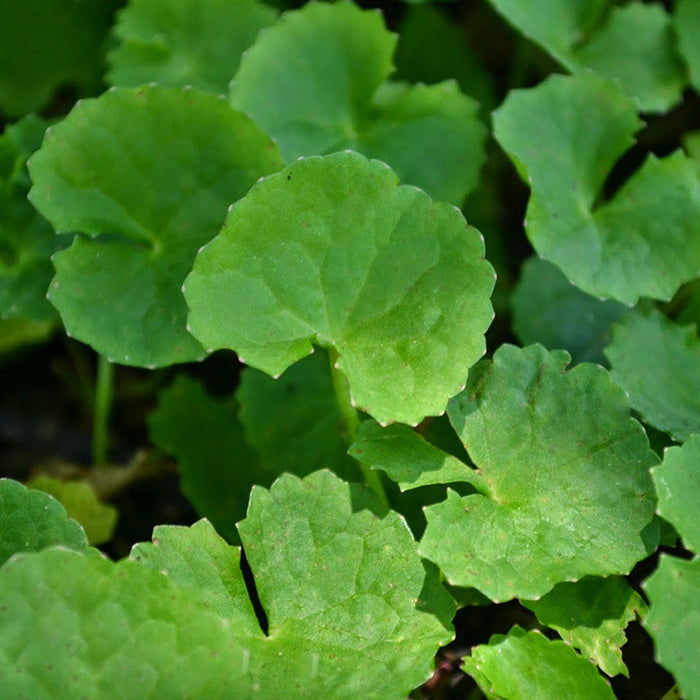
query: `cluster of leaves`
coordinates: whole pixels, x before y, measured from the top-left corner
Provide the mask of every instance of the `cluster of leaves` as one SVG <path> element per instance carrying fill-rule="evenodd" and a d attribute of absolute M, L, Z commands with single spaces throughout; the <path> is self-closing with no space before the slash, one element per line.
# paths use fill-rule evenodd
<path fill-rule="evenodd" d="M 629 152 L 648 123 L 693 100 L 700 89 L 700 3 L 676 0 L 670 13 L 660 3 L 552 0 L 484 0 L 480 10 L 520 48 L 505 90 L 481 68 L 454 9 L 416 3 L 400 9 L 397 34 L 390 32 L 381 13 L 349 2 L 315 2 L 287 11 L 252 0 L 130 0 L 126 5 L 82 0 L 31 0 L 21 6 L 0 0 L 6 21 L 0 26 L 0 110 L 7 122 L 0 140 L 0 350 L 16 350 L 60 332 L 94 348 L 101 361 L 154 371 L 205 359 L 216 350 L 234 350 L 242 369 L 234 395 L 214 397 L 194 378 L 174 369 L 148 420 L 151 443 L 177 459 L 182 490 L 203 519 L 189 527 L 161 525 L 123 560 L 111 561 L 93 547 L 109 539 L 117 513 L 98 504 L 85 483 L 0 481 L 0 689 L 7 698 L 404 698 L 430 678 L 435 652 L 453 639 L 456 609 L 517 600 L 535 616 L 539 629 L 512 628 L 467 651 L 461 665 L 486 698 L 613 699 L 609 677 L 629 674 L 622 656 L 627 624 L 638 615 L 685 699 L 700 698 L 700 678 L 694 652 L 700 643 L 700 399 L 700 175 L 698 134 L 682 133 L 686 150 Z M 496 184 L 508 168 L 504 154 L 530 190 L 522 233 L 537 254 L 516 263 L 519 282 L 511 288 L 507 250 L 518 233 L 506 232 L 500 212 L 518 205 L 499 198 Z M 520 348 L 499 336 L 487 358 L 485 336 L 495 317 L 511 326 Z M 627 575 L 647 557 L 659 558 L 656 569 L 637 590 Z M 680 538 L 686 558 L 657 552 Z"/>

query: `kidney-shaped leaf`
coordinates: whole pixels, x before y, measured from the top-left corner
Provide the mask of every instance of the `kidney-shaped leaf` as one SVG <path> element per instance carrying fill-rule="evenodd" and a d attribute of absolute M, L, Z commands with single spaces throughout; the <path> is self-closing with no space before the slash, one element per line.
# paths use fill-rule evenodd
<path fill-rule="evenodd" d="M 337 350 L 339 368 L 348 378 L 353 401 L 380 421 L 418 422 L 427 415 L 443 412 L 447 399 L 459 390 L 468 369 L 484 352 L 484 334 L 493 316 L 489 298 L 494 282 L 494 271 L 485 258 L 481 234 L 467 225 L 457 208 L 434 201 L 415 187 L 399 186 L 395 174 L 383 163 L 349 152 L 301 160 L 253 187 L 247 196 L 233 207 L 220 235 L 200 252 L 185 285 L 191 331 L 207 348 L 232 348 L 246 363 L 273 375 L 281 374 L 289 365 L 311 352 L 313 342 Z"/>
<path fill-rule="evenodd" d="M 616 382 L 624 388 L 634 409 L 638 411 L 646 422 L 660 430 L 669 432 L 674 439 L 685 440 L 693 433 L 700 432 L 700 344 L 695 326 L 682 327 L 665 318 L 660 312 L 654 311 L 648 316 L 633 312 L 624 317 L 620 323 L 613 327 L 613 340 L 605 351 L 611 365 L 611 375 Z"/>
<path fill-rule="evenodd" d="M 569 645 L 559 641 L 551 641 L 538 631 L 527 632 L 516 625 L 507 635 L 494 635 L 488 643 L 474 648 L 470 657 L 465 658 L 464 670 L 473 676 L 483 691 L 505 700 L 616 700 L 610 686 L 597 672 L 595 667 L 575 652 Z"/>
<path fill-rule="evenodd" d="M 78 522 L 69 518 L 64 507 L 53 497 L 45 493 L 29 489 L 19 482 L 9 479 L 0 479 L 0 565 L 17 552 L 38 551 L 56 545 L 62 545 L 79 550 L 87 549 L 88 544 L 86 534 Z"/>
<path fill-rule="evenodd" d="M 106 56 L 111 67 L 107 77 L 112 85 L 135 86 L 153 82 L 166 86 L 191 86 L 198 89 L 219 94 L 227 92 L 229 83 L 238 68 L 241 55 L 254 41 L 260 29 L 273 23 L 276 17 L 275 10 L 256 0 L 132 0 L 119 14 L 114 33 L 121 43 Z"/>
<path fill-rule="evenodd" d="M 612 382 L 607 372 L 597 365 L 582 364 L 565 373 L 569 355 L 562 351 L 549 352 L 536 345 L 521 350 L 505 344 L 495 354 L 492 362 L 482 362 L 470 372 L 468 388 L 449 403 L 448 415 L 491 492 L 490 497 L 478 494 L 461 497 L 451 490 L 446 501 L 426 508 L 427 528 L 420 546 L 421 553 L 438 564 L 452 584 L 475 587 L 496 602 L 516 597 L 539 598 L 557 583 L 576 580 L 587 574 L 607 575 L 627 572 L 647 554 L 643 530 L 651 525 L 656 501 L 648 468 L 658 462 L 640 425 L 632 419 L 624 392 Z"/>
<path fill-rule="evenodd" d="M 158 366 L 201 358 L 205 352 L 185 328 L 186 308 L 180 288 L 199 247 L 216 235 L 229 204 L 242 196 L 259 177 L 283 166 L 273 142 L 246 116 L 235 111 L 223 99 L 195 91 L 150 87 L 135 89 L 113 89 L 96 99 L 81 101 L 62 122 L 48 132 L 43 145 L 29 163 L 34 185 L 29 196 L 57 230 L 83 233 L 70 248 L 53 256 L 57 272 L 48 297 L 59 310 L 68 333 L 92 346 L 112 361 L 141 366 Z"/>
<path fill-rule="evenodd" d="M 643 164 L 610 200 L 598 206 L 595 202 L 615 161 L 633 143 L 632 134 L 640 127 L 634 103 L 623 95 L 618 85 L 593 74 L 581 74 L 574 77 L 553 76 L 534 89 L 513 91 L 494 115 L 495 138 L 508 153 L 532 188 L 526 216 L 526 233 L 539 254 L 561 268 L 570 281 L 593 296 L 613 298 L 632 305 L 642 296 L 669 300 L 681 284 L 694 278 L 700 268 L 700 184 L 696 165 L 679 151 L 660 160 L 651 154 Z"/>
<path fill-rule="evenodd" d="M 240 525 L 241 536 L 270 629 L 265 636 L 256 619 L 239 566 L 240 549 L 225 544 L 204 520 L 190 528 L 164 527 L 155 530 L 153 542 L 135 547 L 129 560 L 117 564 L 56 549 L 12 559 L 0 572 L 0 683 L 5 690 L 37 699 L 72 697 L 144 699 L 202 697 L 218 700 L 329 697 L 338 700 L 400 700 L 430 675 L 436 648 L 451 639 L 450 622 L 455 605 L 433 572 L 428 574 L 405 522 L 396 513 L 376 514 L 362 507 L 372 498 L 364 488 L 345 484 L 328 472 L 318 472 L 304 479 L 282 476 L 269 491 L 255 487 L 247 518 Z"/>
<path fill-rule="evenodd" d="M 250 115 L 267 131 L 275 137 L 285 158 L 290 161 L 297 157 L 334 152 L 349 148 L 388 162 L 404 182 L 422 187 L 434 198 L 461 204 L 467 192 L 476 186 L 483 159 L 484 129 L 477 116 L 478 104 L 460 92 L 455 81 L 428 86 L 385 83 L 391 72 L 396 36 L 387 30 L 379 12 L 362 10 L 351 2 L 326 3 L 314 2 L 297 11 L 286 13 L 276 25 L 264 31 L 244 57 L 231 86 L 231 102 Z"/>

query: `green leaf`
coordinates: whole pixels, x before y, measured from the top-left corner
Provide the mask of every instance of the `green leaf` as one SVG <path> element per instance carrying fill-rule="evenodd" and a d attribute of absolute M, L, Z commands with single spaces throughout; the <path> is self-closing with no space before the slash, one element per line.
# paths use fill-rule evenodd
<path fill-rule="evenodd" d="M 250 488 L 255 483 L 270 484 L 275 475 L 264 468 L 257 453 L 246 441 L 243 427 L 237 417 L 235 408 L 230 401 L 214 399 L 195 381 L 180 374 L 174 382 L 159 393 L 157 407 L 148 417 L 150 438 L 159 447 L 177 458 L 180 470 L 180 488 L 201 515 L 207 517 L 221 535 L 234 542 L 239 541 L 234 523 L 245 515 Z"/>
<path fill-rule="evenodd" d="M 91 545 L 98 545 L 109 541 L 112 537 L 118 518 L 118 510 L 112 506 L 100 502 L 93 488 L 88 483 L 79 481 L 62 481 L 46 476 L 38 476 L 27 483 L 28 487 L 42 491 L 56 498 L 65 508 L 68 516 L 81 524 Z"/>
<path fill-rule="evenodd" d="M 664 112 L 680 100 L 685 81 L 682 64 L 676 54 L 670 16 L 658 5 L 633 2 L 623 7 L 611 7 L 605 22 L 600 26 L 610 0 L 585 0 L 581 2 L 566 0 L 553 0 L 547 4 L 547 12 L 538 11 L 536 0 L 491 0 L 491 4 L 516 28 L 543 48 L 573 74 L 592 70 L 619 83 L 624 93 L 634 100 L 641 111 Z"/>
<path fill-rule="evenodd" d="M 231 211 L 219 236 L 201 251 L 185 284 L 191 331 L 207 348 L 233 348 L 245 363 L 275 376 L 312 351 L 312 343 L 335 348 L 339 356 L 338 367 L 348 379 L 353 402 L 381 421 L 417 422 L 443 410 L 448 398 L 458 391 L 468 368 L 484 353 L 484 333 L 493 316 L 489 298 L 494 282 L 494 271 L 483 257 L 483 241 L 476 230 L 467 226 L 460 212 L 447 204 L 436 203 L 415 187 L 399 186 L 395 174 L 382 163 L 348 152 L 301 160 L 257 184 Z"/>
<path fill-rule="evenodd" d="M 23 347 L 29 344 L 42 343 L 49 339 L 56 328 L 56 322 L 52 320 L 39 322 L 22 319 L 9 319 L 7 320 L 0 320 L 0 353 L 6 353 Z"/>
<path fill-rule="evenodd" d="M 689 72 L 690 81 L 696 90 L 700 92 L 700 47 L 697 40 L 700 29 L 700 6 L 693 0 L 677 0 L 674 6 L 674 26 L 678 40 L 679 50 L 687 65 Z"/>
<path fill-rule="evenodd" d="M 566 349 L 575 362 L 591 361 L 603 362 L 603 347 L 608 344 L 611 325 L 620 318 L 626 307 L 612 300 L 602 301 L 583 292 L 571 284 L 556 266 L 540 258 L 534 256 L 525 261 L 521 269 L 521 277 L 513 292 L 512 299 L 513 330 L 520 341 L 524 344 L 540 343 L 548 349 Z"/>
<path fill-rule="evenodd" d="M 189 85 L 200 90 L 221 94 L 227 92 L 230 80 L 237 71 L 241 56 L 252 44 L 261 29 L 274 23 L 278 14 L 271 8 L 255 0 L 200 0 L 194 3 L 189 0 L 132 0 L 119 14 L 113 33 L 121 43 L 106 56 L 110 67 L 106 77 L 110 84 L 133 87 L 152 82 L 165 86 L 182 87 Z"/>
<path fill-rule="evenodd" d="M 194 91 L 151 87 L 136 89 L 112 89 L 98 99 L 81 101 L 64 120 L 48 132 L 43 146 L 29 162 L 34 185 L 30 194 L 32 201 L 59 231 L 77 231 L 87 235 L 76 239 L 71 247 L 55 256 L 56 275 L 50 289 L 50 301 L 58 308 L 68 333 L 89 344 L 111 361 L 140 366 L 154 367 L 201 358 L 205 351 L 185 330 L 186 309 L 180 288 L 199 247 L 215 235 L 224 219 L 227 205 L 241 197 L 258 177 L 276 170 L 283 165 L 272 142 L 248 117 L 231 109 L 224 100 Z"/>
<path fill-rule="evenodd" d="M 473 676 L 484 692 L 497 696 L 503 700 L 611 700 L 616 699 L 609 685 L 597 672 L 596 668 L 563 642 L 549 640 L 538 631 L 527 632 L 516 625 L 507 635 L 493 635 L 488 645 L 481 645 L 472 649 L 472 654 L 464 660 L 464 670 Z"/>
<path fill-rule="evenodd" d="M 629 622 L 635 619 L 635 614 L 645 615 L 647 607 L 641 597 L 629 585 L 624 578 L 616 577 L 605 578 L 585 577 L 576 583 L 560 583 L 538 601 L 522 601 L 523 605 L 533 611 L 541 623 L 556 630 L 564 640 L 592 660 L 609 676 L 620 674 L 629 675 L 620 650 L 627 640 L 624 630 Z"/>
<path fill-rule="evenodd" d="M 239 567 L 240 550 L 221 541 L 205 521 L 188 528 L 158 527 L 153 542 L 135 547 L 129 560 L 117 563 L 56 549 L 12 559 L 0 572 L 0 686 L 15 697 L 28 696 L 37 700 L 80 697 L 130 700 L 156 698 L 289 698 L 330 697 L 337 699 L 400 700 L 430 675 L 437 646 L 450 640 L 454 602 L 441 585 L 435 568 L 423 564 L 403 520 L 396 513 L 375 514 L 365 508 L 371 496 L 365 489 L 343 483 L 329 472 L 318 472 L 302 480 L 287 474 L 268 491 L 254 488 L 247 518 L 239 526 L 270 629 L 265 636 L 257 623 Z"/>
<path fill-rule="evenodd" d="M 243 59 L 231 87 L 231 102 L 250 115 L 277 140 L 287 162 L 301 156 L 329 153 L 349 148 L 386 161 L 398 174 L 402 181 L 424 188 L 435 198 L 461 204 L 467 192 L 476 185 L 483 158 L 484 129 L 477 117 L 477 103 L 461 93 L 453 81 L 434 86 L 390 84 L 384 82 L 392 71 L 391 59 L 397 38 L 385 28 L 380 14 L 374 11 L 363 11 L 350 2 L 331 3 L 308 3 L 299 11 L 286 13 L 275 26 L 262 33 Z"/>
<path fill-rule="evenodd" d="M 658 513 L 675 527 L 687 547 L 700 554 L 700 524 L 697 517 L 700 504 L 700 435 L 693 435 L 680 447 L 670 447 L 665 451 L 663 463 L 651 470 L 658 496 Z"/>
<path fill-rule="evenodd" d="M 238 527 L 270 629 L 267 640 L 270 654 L 260 665 L 261 681 L 268 688 L 286 673 L 289 664 L 311 663 L 317 675 L 301 693 L 286 682 L 292 697 L 319 697 L 321 693 L 334 698 L 402 698 L 430 676 L 436 645 L 450 641 L 454 603 L 439 582 L 435 568 L 426 570 L 415 552 L 416 545 L 402 518 L 392 511 L 379 517 L 357 503 L 367 497 L 365 489 L 342 482 L 325 470 L 301 480 L 291 475 L 282 475 L 269 491 L 254 486 L 251 496 L 248 516 Z"/>
<path fill-rule="evenodd" d="M 651 602 L 649 613 L 644 621 L 644 626 L 653 638 L 657 660 L 674 675 L 684 700 L 697 700 L 700 696 L 700 670 L 694 650 L 700 648 L 700 558 L 686 561 L 671 557 L 662 554 L 656 571 L 642 585 Z"/>
<path fill-rule="evenodd" d="M 670 433 L 674 439 L 682 441 L 695 432 L 700 432 L 700 377 L 697 370 L 700 365 L 700 344 L 695 326 L 681 327 L 667 319 L 657 311 L 652 311 L 648 317 L 638 313 L 629 313 L 613 330 L 612 344 L 605 351 L 612 367 L 611 373 L 614 380 L 624 388 L 634 409 L 640 412 L 645 421 L 657 429 Z"/>
<path fill-rule="evenodd" d="M 504 344 L 495 354 L 492 362 L 482 362 L 470 372 L 468 388 L 450 402 L 447 414 L 490 490 L 490 497 L 478 494 L 461 497 L 450 490 L 446 501 L 426 508 L 427 528 L 418 551 L 439 566 L 451 584 L 475 587 L 496 602 L 518 597 L 536 600 L 559 582 L 577 580 L 586 575 L 624 574 L 648 554 L 644 530 L 650 528 L 656 503 L 648 468 L 658 462 L 640 425 L 631 418 L 626 396 L 599 365 L 581 364 L 567 372 L 563 371 L 570 358 L 564 351 L 548 352 L 539 345 L 521 349 Z"/>
<path fill-rule="evenodd" d="M 88 542 L 84 531 L 78 522 L 69 518 L 64 507 L 55 499 L 47 494 L 32 490 L 13 480 L 2 478 L 0 482 L 0 565 L 5 563 L 16 552 L 35 552 L 58 544 L 78 550 L 87 549 Z"/>
<path fill-rule="evenodd" d="M 53 700 L 83 697 L 104 700 L 184 700 L 188 698 L 250 698 L 252 685 L 244 646 L 231 644 L 231 624 L 207 609 L 187 588 L 180 588 L 161 573 L 129 560 L 115 564 L 98 556 L 88 557 L 76 552 L 55 549 L 15 558 L 0 569 L 0 685 L 9 697 L 26 697 L 35 700 Z"/>
<path fill-rule="evenodd" d="M 403 491 L 433 484 L 445 484 L 455 482 L 466 482 L 472 484 L 478 491 L 489 490 L 476 471 L 455 457 L 430 444 L 408 426 L 396 424 L 383 428 L 372 420 L 366 420 L 360 424 L 355 441 L 348 453 L 357 460 L 385 472 Z"/>
<path fill-rule="evenodd" d="M 75 87 L 81 92 L 99 90 L 101 76 L 104 69 L 104 43 L 117 4 L 116 0 L 102 0 L 95 2 L 80 0 L 29 0 L 19 3 L 12 0 L 0 0 L 0 15 L 4 19 L 0 24 L 0 111 L 11 117 L 20 115 L 44 107 L 58 89 L 67 85 Z"/>
<path fill-rule="evenodd" d="M 273 475 L 286 471 L 302 476 L 324 467 L 348 480 L 359 480 L 361 475 L 354 460 L 348 457 L 344 436 L 345 428 L 331 378 L 329 358 L 326 352 L 319 350 L 290 367 L 278 380 L 251 368 L 244 368 L 236 395 L 240 406 L 238 417 L 244 429 L 246 441 L 258 454 L 264 467 Z"/>
<path fill-rule="evenodd" d="M 632 135 L 640 125 L 633 102 L 624 96 L 617 85 L 590 73 L 573 77 L 553 76 L 534 89 L 512 91 L 494 115 L 495 136 L 517 166 L 522 178 L 528 181 L 532 190 L 526 217 L 526 233 L 539 255 L 556 264 L 573 283 L 593 296 L 611 297 L 632 306 L 640 296 L 669 300 L 681 284 L 695 277 L 700 266 L 700 183 L 696 165 L 679 151 L 660 160 L 651 154 L 611 200 L 597 206 L 596 200 L 616 159 L 632 144 Z"/>
<path fill-rule="evenodd" d="M 40 322 L 57 319 L 56 312 L 46 299 L 46 294 L 53 272 L 50 256 L 65 243 L 56 236 L 49 224 L 26 200 L 30 185 L 26 162 L 30 155 L 39 148 L 48 122 L 31 115 L 7 127 L 0 138 L 0 158 L 5 167 L 0 166 L 0 319 L 23 319 Z"/>
<path fill-rule="evenodd" d="M 192 595 L 200 598 L 205 607 L 224 619 L 231 622 L 238 636 L 259 637 L 261 631 L 246 588 L 240 566 L 241 553 L 240 548 L 227 545 L 208 521 L 203 519 L 190 527 L 160 526 L 154 528 L 152 542 L 136 544 L 128 557 L 150 569 L 163 573 L 179 587 L 188 589 Z"/>

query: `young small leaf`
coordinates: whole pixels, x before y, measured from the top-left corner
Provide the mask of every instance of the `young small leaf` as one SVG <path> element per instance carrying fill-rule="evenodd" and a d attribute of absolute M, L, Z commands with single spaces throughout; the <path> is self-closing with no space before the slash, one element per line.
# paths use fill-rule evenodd
<path fill-rule="evenodd" d="M 531 194 L 526 217 L 526 233 L 540 256 L 556 264 L 573 283 L 593 296 L 610 297 L 632 306 L 642 295 L 665 300 L 670 299 L 681 284 L 694 278 L 700 268 L 700 183 L 696 165 L 679 151 L 660 160 L 651 154 L 640 168 L 609 201 L 597 206 L 595 201 L 614 162 L 632 143 L 632 135 L 640 125 L 633 102 L 624 96 L 617 84 L 586 72 L 574 77 L 552 76 L 534 89 L 512 91 L 494 115 L 495 136 L 519 169 L 520 176 L 530 184 Z"/>
<path fill-rule="evenodd" d="M 609 676 L 620 674 L 630 677 L 622 657 L 621 648 L 626 642 L 625 628 L 630 621 L 634 620 L 636 614 L 645 615 L 647 607 L 642 599 L 622 577 L 601 578 L 588 576 L 575 583 L 560 583 L 538 601 L 521 601 L 525 606 L 534 612 L 540 622 L 556 630 L 565 641 L 581 651 L 583 655 L 591 659 Z"/>
<path fill-rule="evenodd" d="M 56 545 L 61 545 L 78 550 L 86 550 L 88 543 L 85 532 L 79 523 L 67 516 L 65 508 L 54 498 L 42 492 L 29 489 L 17 481 L 2 478 L 0 482 L 0 565 L 4 564 L 16 552 L 29 552 L 38 551 Z"/>
<path fill-rule="evenodd" d="M 645 421 L 657 429 L 670 433 L 673 438 L 680 441 L 687 439 L 692 433 L 700 432 L 700 376 L 697 371 L 700 366 L 700 344 L 695 326 L 679 327 L 657 311 L 653 311 L 648 317 L 638 313 L 630 313 L 617 325 L 613 327 L 612 342 L 605 352 L 612 366 L 611 373 L 614 380 L 624 388 L 634 409 L 640 412 Z"/>
<path fill-rule="evenodd" d="M 252 44 L 261 29 L 274 23 L 277 13 L 271 8 L 256 0 L 131 0 L 119 14 L 113 33 L 121 43 L 106 56 L 110 67 L 106 78 L 110 84 L 131 87 L 154 82 L 162 86 L 183 87 L 188 85 L 200 90 L 220 94 L 227 92 L 230 80 L 236 72 L 242 55 Z"/>
<path fill-rule="evenodd" d="M 312 351 L 312 343 L 337 349 L 339 369 L 347 376 L 353 401 L 380 421 L 416 422 L 443 410 L 448 398 L 458 391 L 468 368 L 484 353 L 484 334 L 493 316 L 489 299 L 495 275 L 484 255 L 482 238 L 453 206 L 435 202 L 415 187 L 399 186 L 395 174 L 383 164 L 351 152 L 301 160 L 254 186 L 232 209 L 219 236 L 201 251 L 184 286 L 192 332 L 207 348 L 233 348 L 246 363 L 275 376 Z"/>
<path fill-rule="evenodd" d="M 515 625 L 507 635 L 494 635 L 487 645 L 476 646 L 464 662 L 464 670 L 471 675 L 485 692 L 506 700 L 607 700 L 616 700 L 610 685 L 597 673 L 596 668 L 564 642 L 549 640 L 537 630 L 528 632 Z"/>
<path fill-rule="evenodd" d="M 658 462 L 640 425 L 630 417 L 629 406 L 622 390 L 612 382 L 607 372 L 597 365 L 581 364 L 567 372 L 563 371 L 570 358 L 564 351 L 547 352 L 540 346 L 530 346 L 522 350 L 504 344 L 495 354 L 492 362 L 482 362 L 470 372 L 468 388 L 450 402 L 447 414 L 489 488 L 490 496 L 478 494 L 461 497 L 451 490 L 446 501 L 426 508 L 427 527 L 418 551 L 439 566 L 451 584 L 475 587 L 496 602 L 518 597 L 536 600 L 559 582 L 574 581 L 585 575 L 625 574 L 648 553 L 645 529 L 651 527 L 655 502 L 649 467 Z"/>
<path fill-rule="evenodd" d="M 225 101 L 201 92 L 154 87 L 114 89 L 93 100 L 81 101 L 62 122 L 49 131 L 43 145 L 29 163 L 34 185 L 30 194 L 35 205 L 59 231 L 81 232 L 71 247 L 53 257 L 57 272 L 50 290 L 50 301 L 58 308 L 68 333 L 87 343 L 112 361 L 140 366 L 159 366 L 202 358 L 206 352 L 185 329 L 186 308 L 180 288 L 199 247 L 213 237 L 223 222 L 228 205 L 243 195 L 260 176 L 277 170 L 283 164 L 272 142 L 248 117 L 233 110 Z"/>

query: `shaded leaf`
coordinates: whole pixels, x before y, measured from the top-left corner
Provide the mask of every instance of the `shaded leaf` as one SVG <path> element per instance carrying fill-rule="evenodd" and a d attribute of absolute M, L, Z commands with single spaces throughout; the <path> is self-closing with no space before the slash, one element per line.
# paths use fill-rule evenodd
<path fill-rule="evenodd" d="M 624 388 L 630 399 L 631 404 L 649 424 L 660 430 L 668 432 L 677 440 L 684 440 L 694 432 L 700 432 L 700 343 L 694 326 L 681 327 L 667 319 L 659 312 L 653 311 L 647 316 L 632 312 L 613 328 L 612 342 L 605 351 L 612 367 L 611 372 L 613 379 Z"/>
<path fill-rule="evenodd" d="M 658 512 L 676 528 L 686 547 L 700 554 L 700 524 L 698 520 L 698 514 L 700 507 L 700 435 L 692 435 L 681 447 L 669 447 L 665 452 L 663 463 L 653 468 L 652 473 L 658 496 Z"/>
<path fill-rule="evenodd" d="M 112 89 L 97 99 L 81 101 L 62 122 L 48 131 L 43 146 L 29 162 L 34 185 L 30 194 L 34 203 L 59 231 L 76 231 L 87 235 L 76 239 L 71 247 L 53 257 L 57 272 L 50 290 L 50 301 L 58 308 L 68 333 L 89 344 L 111 361 L 141 366 L 159 366 L 201 358 L 205 350 L 185 331 L 185 305 L 180 288 L 199 247 L 218 232 L 229 204 L 242 196 L 259 176 L 277 170 L 282 163 L 272 142 L 248 117 L 231 109 L 224 100 L 194 91 L 149 87 L 136 89 Z"/>
<path fill-rule="evenodd" d="M 301 156 L 329 153 L 349 148 L 388 162 L 403 181 L 423 188 L 436 198 L 460 204 L 468 191 L 475 186 L 483 159 L 484 128 L 477 119 L 477 103 L 460 93 L 454 81 L 433 86 L 390 84 L 384 82 L 391 72 L 396 37 L 387 30 L 379 12 L 362 10 L 349 1 L 332 4 L 318 2 L 284 15 L 276 25 L 263 32 L 245 56 L 231 86 L 231 102 L 250 115 L 276 139 L 287 162 Z"/>
<path fill-rule="evenodd" d="M 689 70 L 690 80 L 695 89 L 700 91 L 700 46 L 697 39 L 700 32 L 700 6 L 693 0 L 677 0 L 674 6 L 674 27 L 678 38 L 679 50 L 686 63 Z"/>
<path fill-rule="evenodd" d="M 522 350 L 504 344 L 495 354 L 492 362 L 481 362 L 470 373 L 467 389 L 449 402 L 448 412 L 451 420 L 490 491 L 490 497 L 478 494 L 461 497 L 450 490 L 446 501 L 426 508 L 427 528 L 419 547 L 421 554 L 438 564 L 451 584 L 475 587 L 496 602 L 516 597 L 537 599 L 559 582 L 574 581 L 586 575 L 625 573 L 647 555 L 646 530 L 652 527 L 655 499 L 648 468 L 658 462 L 640 425 L 630 417 L 629 406 L 622 390 L 612 382 L 607 372 L 597 365 L 581 364 L 567 372 L 563 371 L 570 358 L 564 351 L 547 352 L 540 346 L 530 346 Z"/>
<path fill-rule="evenodd" d="M 40 490 L 56 498 L 65 508 L 68 516 L 81 524 L 91 545 L 98 545 L 109 541 L 113 534 L 118 518 L 118 510 L 112 506 L 100 502 L 93 488 L 87 482 L 75 481 L 62 481 L 46 476 L 40 476 L 33 479 L 27 484 L 29 488 Z"/>
<path fill-rule="evenodd" d="M 54 498 L 42 492 L 31 490 L 18 482 L 2 478 L 0 482 L 0 564 L 4 564 L 16 552 L 35 552 L 58 544 L 82 551 L 87 548 L 88 542 L 84 531 L 80 524 L 67 516 L 65 508 Z"/>
<path fill-rule="evenodd" d="M 588 73 L 573 77 L 553 76 L 534 89 L 512 91 L 494 115 L 495 136 L 530 185 L 531 193 L 526 216 L 526 233 L 539 255 L 556 264 L 573 283 L 593 296 L 613 298 L 632 306 L 640 296 L 669 300 L 681 284 L 695 277 L 700 266 L 700 182 L 695 164 L 678 151 L 660 160 L 651 154 L 611 200 L 597 206 L 596 200 L 616 159 L 632 144 L 632 135 L 639 127 L 634 104 L 622 94 L 617 84 Z"/>
<path fill-rule="evenodd" d="M 700 557 L 688 562 L 662 554 L 656 571 L 643 583 L 643 587 L 650 599 L 650 610 L 643 624 L 654 640 L 655 654 L 657 661 L 673 674 L 684 700 L 697 700 L 700 696 L 700 670 L 694 650 L 700 648 Z"/>
<path fill-rule="evenodd" d="M 547 12 L 539 12 L 536 0 L 491 0 L 491 4 L 517 29 L 541 46 L 572 73 L 582 73 L 588 69 L 618 82 L 625 93 L 635 101 L 641 111 L 664 112 L 680 100 L 685 81 L 682 65 L 676 53 L 670 18 L 660 5 L 632 2 L 623 7 L 612 7 L 605 16 L 610 0 L 585 0 L 581 2 L 554 0 L 548 3 Z"/>
<path fill-rule="evenodd" d="M 56 236 L 50 225 L 32 206 L 27 200 L 30 183 L 25 163 L 31 154 L 40 147 L 44 132 L 50 122 L 30 115 L 12 125 L 8 125 L 0 138 L 0 318 L 32 320 L 39 323 L 57 319 L 56 312 L 46 299 L 46 293 L 53 274 L 50 258 L 55 251 L 67 243 Z"/>
<path fill-rule="evenodd" d="M 30 0 L 20 3 L 10 0 L 0 0 L 0 13 L 4 20 L 0 24 L 0 111 L 12 117 L 43 108 L 57 89 L 69 85 L 83 92 L 99 91 L 101 75 L 104 69 L 104 44 L 117 4 L 116 0 L 102 0 L 95 2 L 80 0 Z"/>
<path fill-rule="evenodd" d="M 615 698 L 609 685 L 597 672 L 596 668 L 564 642 L 549 640 L 538 631 L 527 632 L 516 625 L 507 635 L 493 635 L 488 645 L 481 645 L 472 649 L 472 654 L 464 660 L 464 670 L 472 676 L 483 690 L 505 700 L 610 700 Z"/>
<path fill-rule="evenodd" d="M 109 84 L 132 87 L 152 82 L 165 86 L 183 87 L 188 85 L 201 90 L 218 94 L 227 92 L 230 80 L 236 72 L 243 52 L 250 47 L 261 29 L 274 23 L 277 15 L 273 9 L 255 0 L 132 0 L 119 14 L 113 33 L 121 43 L 108 54 L 107 59 L 110 66 L 107 76 Z"/>
<path fill-rule="evenodd" d="M 312 351 L 312 343 L 335 348 L 339 356 L 338 367 L 348 379 L 353 402 L 381 421 L 418 422 L 426 415 L 441 413 L 449 397 L 458 391 L 469 366 L 484 353 L 484 333 L 493 317 L 489 297 L 494 281 L 493 269 L 483 257 L 483 242 L 477 231 L 467 225 L 458 209 L 435 201 L 414 187 L 399 186 L 395 175 L 384 164 L 351 152 L 303 159 L 257 184 L 231 211 L 220 235 L 200 252 L 185 285 L 191 331 L 207 348 L 233 348 L 244 362 L 275 376 Z M 230 313 L 240 298 L 246 301 Z"/>
<path fill-rule="evenodd" d="M 603 362 L 603 347 L 608 344 L 611 325 L 620 318 L 627 307 L 613 300 L 602 301 L 585 293 L 570 283 L 556 266 L 538 257 L 531 257 L 522 266 L 520 279 L 513 292 L 511 301 L 513 318 L 513 329 L 518 338 L 524 345 L 538 342 L 549 349 L 566 349 L 575 362 L 592 361 Z"/>
<path fill-rule="evenodd" d="M 159 393 L 158 406 L 148 417 L 150 439 L 162 449 L 177 458 L 180 470 L 180 484 L 182 491 L 192 503 L 199 514 L 208 518 L 220 534 L 230 541 L 239 541 L 234 523 L 245 515 L 251 485 L 255 483 L 270 484 L 275 475 L 264 468 L 257 453 L 246 441 L 243 427 L 237 417 L 235 407 L 230 401 L 217 400 L 207 394 L 199 383 L 180 374 L 174 382 Z"/>
<path fill-rule="evenodd" d="M 624 578 L 618 577 L 601 578 L 588 576 L 575 583 L 560 583 L 538 601 L 520 601 L 529 609 L 533 611 L 541 623 L 556 630 L 566 642 L 578 649 L 585 656 L 591 659 L 609 676 L 620 674 L 630 677 L 622 656 L 621 648 L 626 642 L 625 628 L 630 621 L 634 620 L 637 613 L 644 615 L 648 609 L 642 598 L 629 585 Z"/>
<path fill-rule="evenodd" d="M 346 479 L 359 480 L 361 476 L 354 461 L 348 456 L 344 436 L 344 425 L 331 379 L 329 358 L 326 352 L 318 351 L 295 364 L 276 380 L 250 367 L 243 370 L 236 396 L 240 406 L 238 417 L 244 429 L 246 441 L 258 454 L 264 467 L 272 474 L 289 472 L 302 476 L 321 468 L 327 468 Z"/>
<path fill-rule="evenodd" d="M 391 425 L 384 428 L 373 421 L 367 420 L 360 424 L 355 441 L 350 448 L 349 454 L 359 461 L 385 472 L 403 491 L 433 484 L 445 484 L 453 482 L 466 482 L 471 484 L 478 490 L 488 490 L 476 471 L 455 457 L 430 444 L 408 426 L 402 425 Z"/>

